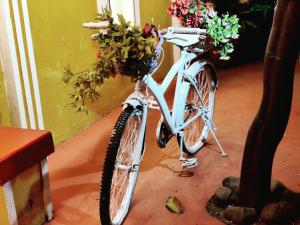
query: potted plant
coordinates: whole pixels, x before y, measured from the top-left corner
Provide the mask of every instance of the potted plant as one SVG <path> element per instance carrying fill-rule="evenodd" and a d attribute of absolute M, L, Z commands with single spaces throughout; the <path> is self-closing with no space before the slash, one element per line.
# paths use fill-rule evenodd
<path fill-rule="evenodd" d="M 202 28 L 207 29 L 207 34 L 215 48 L 214 50 L 219 54 L 219 58 L 223 60 L 228 60 L 230 57 L 230 53 L 232 53 L 234 49 L 234 45 L 231 42 L 239 37 L 239 30 L 240 26 L 238 17 L 235 15 L 229 15 L 228 13 L 218 16 L 217 12 L 215 11 L 213 3 L 209 2 L 205 2 L 200 0 L 173 0 L 167 10 L 168 14 L 177 18 L 183 26 L 190 27 Z"/>
<path fill-rule="evenodd" d="M 129 76 L 133 79 L 138 79 L 149 72 L 156 67 L 157 60 L 157 56 L 155 53 L 155 45 L 158 40 L 157 35 L 157 30 L 154 25 L 146 24 L 143 30 L 140 30 L 139 27 L 130 24 L 130 22 L 126 21 L 122 15 L 118 15 L 118 23 L 116 23 L 109 10 L 103 8 L 103 12 L 98 17 L 99 21 L 103 21 L 107 23 L 101 27 L 101 32 L 97 37 L 99 47 L 96 54 L 97 56 L 97 63 L 91 68 L 81 72 L 73 72 L 69 66 L 65 70 L 63 81 L 73 87 L 72 99 L 70 105 L 76 109 L 76 111 L 87 111 L 85 104 L 86 100 L 88 99 L 92 101 L 96 100 L 99 95 L 99 89 L 106 79 L 118 75 L 124 75 Z"/>

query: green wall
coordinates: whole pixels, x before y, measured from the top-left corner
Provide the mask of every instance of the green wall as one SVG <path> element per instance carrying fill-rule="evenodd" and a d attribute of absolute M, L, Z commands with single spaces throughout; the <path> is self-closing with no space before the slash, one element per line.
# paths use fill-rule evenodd
<path fill-rule="evenodd" d="M 70 65 L 74 71 L 80 71 L 90 67 L 92 63 L 96 61 L 96 56 L 97 44 L 90 40 L 90 36 L 93 32 L 82 27 L 82 22 L 92 21 L 95 17 L 97 8 L 96 4 L 96 0 L 54 0 L 48 1 L 32 0 L 28 0 L 29 15 L 32 33 L 34 51 L 37 67 L 37 72 L 39 81 L 45 129 L 52 131 L 56 145 L 70 137 L 119 106 L 124 99 L 133 89 L 133 84 L 125 77 L 120 77 L 109 79 L 105 84 L 102 89 L 101 97 L 94 103 L 89 106 L 89 114 L 81 113 L 77 113 L 67 106 L 69 99 L 70 88 L 65 86 L 61 80 L 65 66 Z M 151 21 L 152 16 L 155 22 L 163 27 L 170 25 L 170 20 L 165 10 L 170 1 L 152 0 L 141 0 L 141 12 L 142 22 Z M 163 67 L 166 68 L 173 62 L 167 61 Z M 170 45 L 167 50 L 167 56 L 170 56 Z M 152 7 L 156 5 L 160 7 Z"/>
<path fill-rule="evenodd" d="M 0 61 L 0 126 L 11 126 L 11 121 L 10 116 L 9 109 L 7 101 L 7 99 L 5 91 L 4 78 L 3 76 L 2 65 Z"/>

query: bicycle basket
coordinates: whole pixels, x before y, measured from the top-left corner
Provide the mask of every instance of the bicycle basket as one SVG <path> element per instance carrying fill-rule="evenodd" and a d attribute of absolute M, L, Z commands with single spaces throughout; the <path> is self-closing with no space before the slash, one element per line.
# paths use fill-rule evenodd
<path fill-rule="evenodd" d="M 198 49 L 196 48 L 204 50 L 204 52 L 210 51 L 210 50 L 214 48 L 214 47 L 213 43 L 210 37 L 206 36 L 206 37 L 202 39 L 198 42 L 197 43 L 192 45 L 189 47 L 189 51 L 193 51 L 193 49 Z"/>
<path fill-rule="evenodd" d="M 126 62 L 118 62 L 113 65 L 115 72 L 120 73 L 123 75 L 133 78 L 133 80 L 142 78 L 144 76 L 154 71 L 158 64 L 158 60 L 160 56 L 160 50 L 155 50 L 155 54 L 152 58 L 144 60 L 139 60 L 135 58 L 128 58 Z"/>

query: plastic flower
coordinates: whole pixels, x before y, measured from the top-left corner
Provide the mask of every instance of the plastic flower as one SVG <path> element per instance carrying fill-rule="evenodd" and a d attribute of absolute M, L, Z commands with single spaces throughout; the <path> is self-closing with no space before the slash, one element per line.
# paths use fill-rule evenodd
<path fill-rule="evenodd" d="M 190 9 L 186 8 L 181 10 L 183 15 L 187 15 L 189 12 L 189 10 Z"/>
<path fill-rule="evenodd" d="M 190 8 L 189 7 L 192 2 L 192 0 L 181 0 L 182 6 L 186 8 Z"/>
<path fill-rule="evenodd" d="M 239 19 L 236 15 L 230 16 L 228 13 L 220 16 L 219 17 L 214 9 L 214 3 L 198 0 L 173 0 L 167 10 L 168 14 L 177 18 L 183 26 L 189 27 L 202 28 L 207 29 L 207 34 L 211 37 L 213 45 L 215 46 L 219 53 L 221 59 L 228 60 L 229 58 L 229 54 L 234 50 L 234 46 L 229 42 L 233 39 L 237 39 L 239 36 L 238 34 L 240 26 L 238 23 Z"/>
<path fill-rule="evenodd" d="M 207 20 L 211 20 L 216 14 L 214 10 L 214 6 L 212 3 L 199 0 L 173 0 L 170 5 L 167 11 L 169 15 L 177 17 L 182 24 L 182 25 L 190 27 L 204 27 Z"/>

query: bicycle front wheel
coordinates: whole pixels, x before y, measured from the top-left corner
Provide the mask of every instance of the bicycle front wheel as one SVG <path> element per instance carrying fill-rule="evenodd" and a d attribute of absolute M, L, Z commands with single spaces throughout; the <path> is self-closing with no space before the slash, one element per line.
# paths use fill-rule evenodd
<path fill-rule="evenodd" d="M 127 214 L 135 187 L 139 170 L 139 160 L 142 154 L 144 146 L 144 142 L 143 113 L 142 109 L 135 109 L 129 106 L 123 110 L 123 111 L 119 117 L 112 133 L 105 159 L 102 176 L 100 196 L 100 217 L 102 225 L 118 225 L 122 223 Z"/>
<path fill-rule="evenodd" d="M 204 110 L 208 119 L 211 121 L 213 116 L 214 110 L 215 95 L 215 91 L 217 83 L 215 69 L 209 64 L 205 64 L 195 76 L 195 86 L 191 84 L 185 96 L 186 96 L 183 122 L 194 117 L 200 110 Z M 184 128 L 183 135 L 183 151 L 189 154 L 193 154 L 200 150 L 203 146 L 207 138 L 209 131 L 209 127 L 205 123 L 201 116 L 194 120 L 194 121 Z M 177 138 L 180 144 L 180 137 Z"/>

